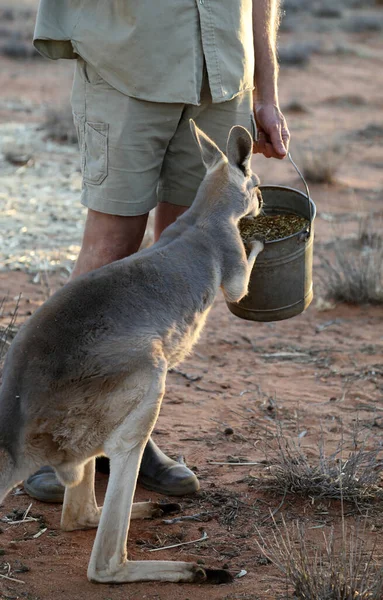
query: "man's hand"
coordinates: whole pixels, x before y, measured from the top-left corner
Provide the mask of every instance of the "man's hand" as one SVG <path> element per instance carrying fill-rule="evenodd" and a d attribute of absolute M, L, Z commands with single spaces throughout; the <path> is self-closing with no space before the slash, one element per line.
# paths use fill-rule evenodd
<path fill-rule="evenodd" d="M 257 127 L 258 135 L 258 140 L 254 141 L 253 148 L 253 153 L 261 153 L 267 158 L 275 158 L 282 159 L 287 155 L 290 138 L 290 134 L 284 117 L 277 105 L 268 103 L 263 103 L 255 101 L 254 106 L 254 115 Z"/>

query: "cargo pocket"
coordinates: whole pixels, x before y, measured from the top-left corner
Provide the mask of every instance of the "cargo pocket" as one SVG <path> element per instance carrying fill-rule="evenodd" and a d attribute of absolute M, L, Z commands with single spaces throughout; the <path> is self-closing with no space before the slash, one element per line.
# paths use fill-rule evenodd
<path fill-rule="evenodd" d="M 85 122 L 84 139 L 84 155 L 85 159 L 83 171 L 83 178 L 86 183 L 98 185 L 102 183 L 108 174 L 108 124 L 104 123 Z"/>

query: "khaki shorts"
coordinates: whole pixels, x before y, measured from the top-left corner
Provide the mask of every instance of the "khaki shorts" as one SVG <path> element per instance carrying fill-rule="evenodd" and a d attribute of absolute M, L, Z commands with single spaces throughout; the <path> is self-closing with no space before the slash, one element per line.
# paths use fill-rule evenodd
<path fill-rule="evenodd" d="M 71 100 L 79 141 L 83 179 L 82 204 L 96 211 L 123 216 L 134 216 L 147 213 L 161 201 L 183 206 L 191 206 L 205 171 L 198 148 L 190 132 L 189 119 L 194 119 L 199 127 L 204 131 L 224 150 L 229 130 L 235 124 L 243 125 L 254 135 L 254 120 L 252 114 L 252 92 L 245 92 L 232 100 L 217 104 L 212 104 L 206 77 L 201 94 L 201 105 L 197 106 L 180 103 L 161 103 L 145 101 L 130 97 L 118 91 L 106 83 L 90 65 L 78 58 Z M 153 86 L 162 84 L 154 81 Z"/>

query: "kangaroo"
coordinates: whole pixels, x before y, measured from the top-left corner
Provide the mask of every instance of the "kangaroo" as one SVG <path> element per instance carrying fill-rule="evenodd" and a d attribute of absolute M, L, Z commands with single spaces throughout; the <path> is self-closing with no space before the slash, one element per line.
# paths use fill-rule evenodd
<path fill-rule="evenodd" d="M 176 582 L 231 581 L 230 572 L 220 569 L 207 569 L 187 561 L 128 561 L 126 547 L 130 519 L 155 517 L 165 505 L 150 502 L 132 503 L 142 454 L 159 414 L 168 369 L 175 366 L 190 352 L 200 333 L 219 289 L 229 302 L 238 302 L 247 292 L 249 279 L 256 257 L 263 248 L 262 241 L 251 241 L 248 256 L 236 225 L 241 217 L 259 214 L 262 205 L 257 176 L 251 172 L 252 138 L 246 129 L 237 125 L 230 130 L 226 155 L 191 121 L 190 125 L 207 171 L 191 208 L 166 230 L 153 246 L 73 280 L 47 300 L 18 332 L 7 354 L 0 397 L 0 503 L 14 486 L 44 465 L 51 465 L 66 488 L 61 520 L 64 531 L 98 527 L 88 567 L 88 579 L 93 582 L 116 583 L 154 580 Z M 103 454 L 110 458 L 110 475 L 103 508 L 97 506 L 94 489 L 95 457 Z"/>

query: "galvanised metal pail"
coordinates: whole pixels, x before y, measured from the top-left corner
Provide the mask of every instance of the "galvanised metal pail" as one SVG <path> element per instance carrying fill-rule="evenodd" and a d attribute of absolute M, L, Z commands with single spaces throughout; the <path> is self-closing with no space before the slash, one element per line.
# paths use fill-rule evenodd
<path fill-rule="evenodd" d="M 229 310 L 237 316 L 244 319 L 256 321 L 276 321 L 290 318 L 303 312 L 311 303 L 313 296 L 312 271 L 314 228 L 314 220 L 316 212 L 316 207 L 310 196 L 307 184 L 302 175 L 289 154 L 289 158 L 305 184 L 306 194 L 290 187 L 267 185 L 260 187 L 264 202 L 264 213 L 292 213 L 306 218 L 309 222 L 307 229 L 279 240 L 265 242 L 264 249 L 257 257 L 250 279 L 248 295 L 238 303 L 228 303 Z"/>

